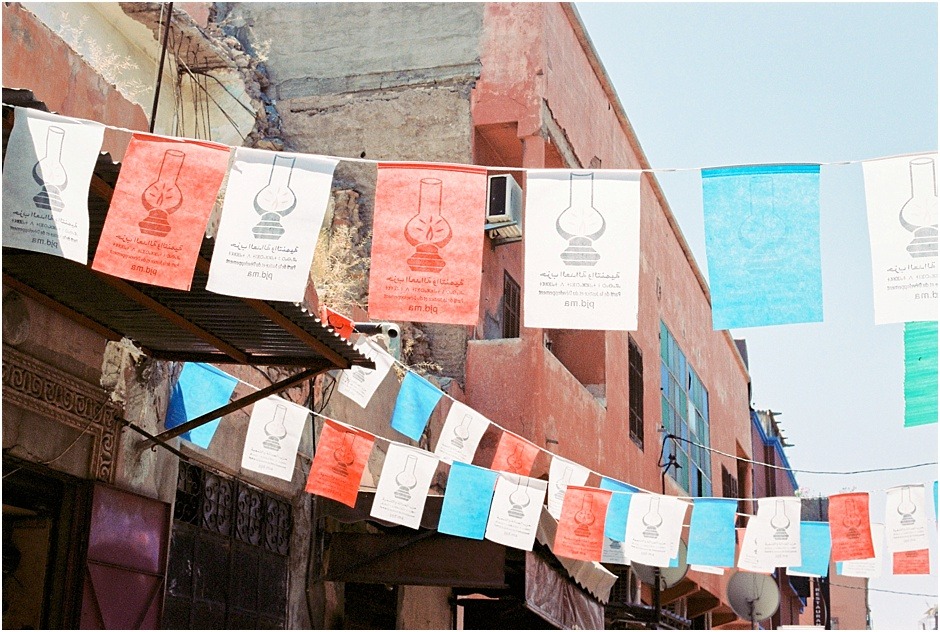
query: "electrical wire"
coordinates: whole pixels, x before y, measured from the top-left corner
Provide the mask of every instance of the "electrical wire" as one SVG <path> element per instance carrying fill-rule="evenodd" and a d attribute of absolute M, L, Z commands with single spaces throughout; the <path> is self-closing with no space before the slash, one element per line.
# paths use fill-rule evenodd
<path fill-rule="evenodd" d="M 836 587 L 857 590 L 862 590 L 900 595 L 920 597 L 926 597 L 937 598 L 938 594 L 933 594 L 909 592 L 867 587 L 852 586 L 834 583 L 830 581 L 829 584 L 832 587 Z"/>

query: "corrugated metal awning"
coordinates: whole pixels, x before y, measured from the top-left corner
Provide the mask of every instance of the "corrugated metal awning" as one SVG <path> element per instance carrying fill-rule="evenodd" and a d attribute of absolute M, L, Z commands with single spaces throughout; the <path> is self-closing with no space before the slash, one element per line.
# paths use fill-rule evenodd
<path fill-rule="evenodd" d="M 154 358 L 166 360 L 301 367 L 323 369 L 374 365 L 317 318 L 316 292 L 309 286 L 307 305 L 239 298 L 208 292 L 206 286 L 214 242 L 205 238 L 190 292 L 127 281 L 94 271 L 90 267 L 59 257 L 10 248 L 3 248 L 3 281 L 9 286 L 111 339 L 129 338 Z M 89 262 L 93 259 L 120 168 L 107 154 L 102 154 L 97 162 L 89 196 L 90 225 Z M 47 110 L 29 91 L 3 88 L 3 103 Z M 3 108 L 3 147 L 5 151 L 13 120 L 13 110 Z"/>

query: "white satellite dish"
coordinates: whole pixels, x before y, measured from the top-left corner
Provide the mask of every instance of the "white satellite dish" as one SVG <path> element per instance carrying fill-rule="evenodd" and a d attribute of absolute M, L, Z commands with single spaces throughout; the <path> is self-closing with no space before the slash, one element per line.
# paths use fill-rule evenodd
<path fill-rule="evenodd" d="M 658 568 L 660 580 L 660 589 L 663 590 L 670 588 L 678 584 L 686 575 L 688 571 L 688 565 L 686 561 L 687 547 L 685 543 L 680 539 L 678 555 L 678 566 L 672 567 L 655 567 L 637 563 L 630 564 L 642 582 L 652 585 L 655 585 L 655 570 Z"/>
<path fill-rule="evenodd" d="M 754 624 L 769 618 L 776 613 L 780 603 L 779 587 L 771 576 L 749 572 L 739 571 L 732 575 L 728 583 L 727 592 L 729 602 L 736 615 Z"/>

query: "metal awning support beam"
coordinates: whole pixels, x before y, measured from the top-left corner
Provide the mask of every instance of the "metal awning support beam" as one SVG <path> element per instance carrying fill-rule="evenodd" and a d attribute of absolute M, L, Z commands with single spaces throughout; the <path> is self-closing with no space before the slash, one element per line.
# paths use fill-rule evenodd
<path fill-rule="evenodd" d="M 238 399 L 223 406 L 163 432 L 150 439 L 140 440 L 137 444 L 137 449 L 141 451 L 154 446 L 159 442 L 164 442 L 203 425 L 215 419 L 239 410 L 267 397 L 281 392 L 305 380 L 310 379 L 333 367 L 330 365 L 323 367 L 309 368 L 261 390 Z"/>

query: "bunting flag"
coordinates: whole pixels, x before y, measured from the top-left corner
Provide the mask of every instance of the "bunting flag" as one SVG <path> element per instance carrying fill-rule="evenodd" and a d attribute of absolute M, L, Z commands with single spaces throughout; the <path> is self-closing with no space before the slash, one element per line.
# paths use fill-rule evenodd
<path fill-rule="evenodd" d="M 479 308 L 487 181 L 485 168 L 464 165 L 396 164 L 379 163 L 374 214 L 369 293 L 369 314 L 372 319 L 475 325 L 479 318 Z"/>
<path fill-rule="evenodd" d="M 797 566 L 787 566 L 787 574 L 793 576 L 816 577 L 824 577 L 828 575 L 831 549 L 831 537 L 828 523 L 822 522 L 807 522 L 800 522 L 800 539 L 802 563 Z"/>
<path fill-rule="evenodd" d="M 228 404 L 239 380 L 208 364 L 186 362 L 171 392 L 166 415 L 165 425 L 168 430 Z M 180 435 L 181 437 L 207 450 L 221 419 L 217 418 Z"/>
<path fill-rule="evenodd" d="M 243 469 L 270 475 L 286 481 L 292 481 L 294 472 L 296 456 L 307 419 L 310 411 L 281 397 L 274 395 L 254 403 L 246 435 L 241 464 Z"/>
<path fill-rule="evenodd" d="M 500 437 L 494 457 L 491 465 L 491 469 L 498 471 L 516 474 L 523 476 L 528 476 L 540 451 L 539 447 L 524 439 L 505 430 Z"/>
<path fill-rule="evenodd" d="M 926 517 L 926 497 L 924 485 L 907 485 L 887 489 L 886 494 L 886 517 L 885 521 L 886 549 L 890 552 L 916 551 L 929 548 Z"/>
<path fill-rule="evenodd" d="M 532 550 L 547 489 L 547 482 L 509 473 L 500 473 L 497 480 L 485 534 L 485 539 L 507 546 L 528 551 Z"/>
<path fill-rule="evenodd" d="M 362 430 L 341 424 L 329 419 L 325 419 L 305 488 L 306 492 L 329 498 L 351 507 L 355 506 L 360 485 L 376 436 Z"/>
<path fill-rule="evenodd" d="M 741 542 L 738 557 L 737 568 L 751 572 L 767 574 L 772 572 L 776 569 L 766 553 L 764 543 L 772 535 L 772 529 L 766 517 L 760 514 L 749 517 Z"/>
<path fill-rule="evenodd" d="M 134 133 L 127 149 L 92 266 L 95 270 L 133 281 L 183 290 L 189 290 L 208 220 L 227 170 L 230 152 L 228 147 L 211 143 L 192 141 L 182 142 L 162 137 Z"/>
<path fill-rule="evenodd" d="M 484 538 L 498 473 L 491 470 L 458 461 L 454 461 L 451 465 L 441 511 L 439 523 L 437 528 L 438 532 L 456 536 L 479 540 Z"/>
<path fill-rule="evenodd" d="M 712 566 L 704 565 L 697 565 L 689 564 L 689 568 L 693 571 L 716 575 L 723 575 L 725 569 L 721 567 Z"/>
<path fill-rule="evenodd" d="M 605 536 L 616 542 L 623 542 L 626 538 L 626 528 L 631 496 L 641 490 L 633 486 L 611 478 L 602 476 L 599 488 L 616 492 L 612 496 L 605 520 Z"/>
<path fill-rule="evenodd" d="M 676 497 L 642 493 L 638 493 L 631 497 L 626 527 L 626 544 L 630 561 L 653 566 L 667 567 L 677 555 L 684 517 L 689 503 Z"/>
<path fill-rule="evenodd" d="M 868 492 L 853 492 L 829 496 L 829 521 L 832 540 L 832 557 L 834 561 L 861 560 L 873 558 L 875 554 L 870 527 L 869 496 Z"/>
<path fill-rule="evenodd" d="M 355 349 L 374 362 L 376 369 L 368 369 L 354 364 L 348 369 L 341 371 L 338 383 L 338 391 L 343 395 L 351 399 L 365 410 L 375 392 L 384 380 L 395 361 L 393 357 L 373 341 L 363 335 L 354 346 Z"/>
<path fill-rule="evenodd" d="M 388 448 L 370 514 L 374 518 L 418 529 L 430 486 L 439 461 L 436 456 L 423 450 L 392 442 Z"/>
<path fill-rule="evenodd" d="M 640 198 L 640 171 L 609 170 L 575 171 L 560 169 L 529 169 L 526 174 L 525 249 L 523 318 L 526 327 L 602 330 L 636 330 L 638 309 Z"/>
<path fill-rule="evenodd" d="M 443 460 L 447 462 L 454 461 L 468 463 L 472 461 L 482 436 L 490 425 L 490 421 L 471 408 L 462 403 L 454 401 L 449 410 L 434 452 Z"/>
<path fill-rule="evenodd" d="M 702 170 L 706 254 L 712 300 L 713 329 L 725 329 L 823 321 L 822 284 L 819 228 L 819 165 L 753 165 Z"/>
<path fill-rule="evenodd" d="M 316 243 L 329 201 L 332 179 L 337 160 L 318 156 L 272 152 L 239 146 L 235 151 L 227 185 L 206 288 L 215 293 L 265 300 L 299 302 L 303 300 L 310 273 Z"/>
<path fill-rule="evenodd" d="M 321 305 L 319 312 L 320 319 L 322 323 L 332 328 L 339 336 L 345 340 L 349 340 L 354 332 L 354 322 L 349 318 L 340 314 L 329 308 Z"/>
<path fill-rule="evenodd" d="M 691 518 L 688 545 L 687 562 L 691 565 L 718 567 L 733 567 L 735 560 L 735 524 L 738 501 L 733 499 L 711 498 L 699 498 L 694 500 Z"/>
<path fill-rule="evenodd" d="M 103 140 L 105 127 L 98 123 L 64 117 L 29 108 L 15 107 L 15 123 L 10 133 L 3 166 L 2 203 L 3 215 L 3 246 L 58 256 L 86 265 L 88 256 L 89 226 L 88 194 L 93 172 Z"/>
<path fill-rule="evenodd" d="M 800 566 L 802 562 L 801 556 L 800 535 L 801 499 L 796 497 L 771 497 L 758 499 L 758 515 L 764 519 L 769 528 L 767 537 L 762 538 L 762 557 L 776 567 Z"/>
<path fill-rule="evenodd" d="M 605 518 L 610 499 L 613 492 L 599 489 L 568 485 L 552 549 L 556 556 L 587 561 L 597 561 L 601 559 L 604 544 Z"/>
<path fill-rule="evenodd" d="M 408 371 L 402 383 L 397 398 L 391 421 L 392 428 L 415 441 L 419 440 L 435 407 L 444 394 L 438 388 L 415 373 Z"/>
<path fill-rule="evenodd" d="M 938 322 L 910 322 L 905 324 L 904 331 L 905 373 L 904 379 L 905 411 L 904 427 L 938 423 Z"/>
<path fill-rule="evenodd" d="M 930 562 L 929 549 L 923 549 L 921 550 L 893 552 L 892 569 L 894 575 L 930 575 Z"/>
<path fill-rule="evenodd" d="M 867 207 L 874 295 L 875 319 L 876 324 L 937 320 L 937 269 L 938 247 L 937 186 L 937 153 L 865 161 L 862 163 Z"/>
<path fill-rule="evenodd" d="M 568 460 L 553 455 L 549 469 L 548 490 L 548 513 L 557 520 L 561 520 L 563 502 L 566 490 L 569 485 L 581 486 L 585 485 L 591 472 L 588 468 Z"/>
<path fill-rule="evenodd" d="M 836 562 L 836 571 L 838 575 L 850 577 L 869 578 L 876 578 L 881 576 L 882 572 L 883 561 L 882 552 L 883 548 L 880 544 L 884 541 L 885 527 L 881 524 L 874 523 L 870 525 L 873 542 L 877 545 L 874 548 L 874 554 L 871 558 L 842 561 Z"/>

